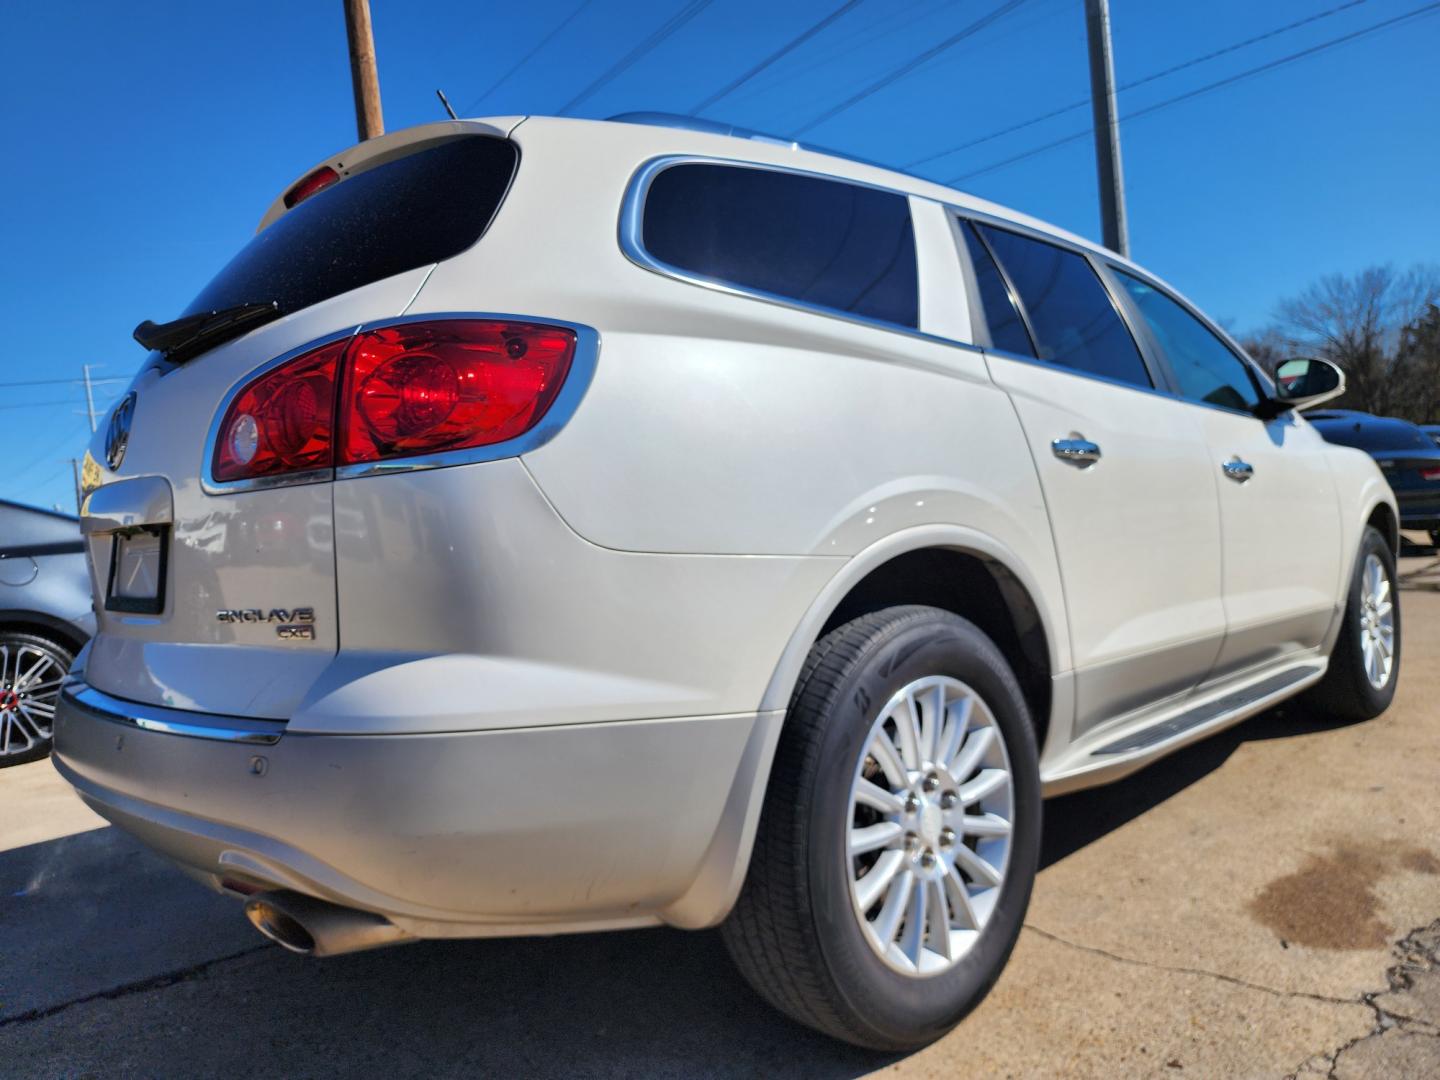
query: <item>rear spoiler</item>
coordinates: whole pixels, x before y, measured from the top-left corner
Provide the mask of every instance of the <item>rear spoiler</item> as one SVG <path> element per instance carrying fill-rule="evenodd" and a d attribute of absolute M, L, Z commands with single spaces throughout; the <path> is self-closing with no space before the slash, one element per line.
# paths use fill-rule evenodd
<path fill-rule="evenodd" d="M 340 182 L 350 176 L 415 152 L 423 146 L 444 141 L 467 134 L 478 134 L 507 137 L 526 117 L 518 116 L 473 120 L 448 120 L 402 129 L 362 142 L 316 164 L 291 182 L 267 209 L 255 231 L 260 232 L 277 220 L 300 200 L 288 197 L 309 179 L 324 170 L 332 170 Z"/>

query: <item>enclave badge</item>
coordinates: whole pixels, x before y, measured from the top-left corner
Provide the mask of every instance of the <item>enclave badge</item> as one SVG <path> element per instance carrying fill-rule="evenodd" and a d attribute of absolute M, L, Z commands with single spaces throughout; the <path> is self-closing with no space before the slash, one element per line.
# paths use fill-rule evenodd
<path fill-rule="evenodd" d="M 105 446 L 106 461 L 112 471 L 118 470 L 125 456 L 136 402 L 136 393 L 132 391 L 121 401 L 112 414 L 108 425 Z"/>
<path fill-rule="evenodd" d="M 314 609 L 310 607 L 298 607 L 291 609 L 220 609 L 216 614 L 217 621 L 223 623 L 253 623 L 276 624 L 276 635 L 285 640 L 315 640 L 315 618 Z"/>

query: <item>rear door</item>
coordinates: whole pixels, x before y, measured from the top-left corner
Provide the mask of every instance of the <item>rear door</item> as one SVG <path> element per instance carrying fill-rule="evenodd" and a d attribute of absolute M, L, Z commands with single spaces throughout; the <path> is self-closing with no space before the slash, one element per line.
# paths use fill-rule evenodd
<path fill-rule="evenodd" d="M 1076 679 L 1076 735 L 1113 717 L 1191 689 L 1210 668 L 1226 628 L 1221 598 L 1220 535 L 1215 485 L 1201 425 L 1189 406 L 1155 391 L 1155 377 L 1086 253 L 992 224 L 959 223 L 988 332 L 991 375 L 1009 393 L 1029 442 L 1046 500 L 1066 595 Z"/>
<path fill-rule="evenodd" d="M 282 208 L 198 296 L 183 315 L 274 301 L 284 317 L 174 361 L 154 353 L 90 448 L 86 468 L 93 487 L 83 513 L 99 626 L 84 674 L 90 685 L 121 698 L 185 709 L 283 719 L 294 711 L 338 650 L 331 468 L 229 484 L 211 476 L 218 423 L 227 403 L 259 374 L 321 342 L 404 313 L 434 266 L 475 244 L 497 212 L 515 172 L 518 153 L 510 142 L 443 124 L 441 132 L 376 140 L 327 164 L 336 179 L 290 208 Z M 256 416 L 259 426 L 293 420 L 276 409 Z"/>
<path fill-rule="evenodd" d="M 1319 646 L 1328 631 L 1341 594 L 1341 528 L 1339 507 L 1321 436 L 1291 411 L 1264 421 L 1252 411 L 1263 397 L 1250 366 L 1190 309 L 1151 281 L 1116 266 L 1114 278 L 1156 347 L 1177 389 L 1205 433 L 1211 475 L 1217 478 L 1223 542 L 1226 639 L 1211 676 L 1215 679 Z"/>

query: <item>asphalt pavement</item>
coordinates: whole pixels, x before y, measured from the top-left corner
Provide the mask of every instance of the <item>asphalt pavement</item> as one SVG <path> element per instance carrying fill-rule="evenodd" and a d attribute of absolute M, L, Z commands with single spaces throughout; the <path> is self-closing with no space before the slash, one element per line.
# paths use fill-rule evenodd
<path fill-rule="evenodd" d="M 1440 1077 L 1440 558 L 1429 552 L 1402 560 L 1405 654 L 1397 701 L 1381 719 L 1334 726 L 1291 703 L 1184 751 L 1119 784 L 1047 802 L 1045 861 L 1025 930 L 1010 965 L 989 998 L 953 1034 L 913 1056 L 875 1055 L 837 1044 L 784 1020 L 758 1001 L 732 969 L 716 934 L 657 930 L 551 938 L 425 943 L 322 961 L 300 959 L 260 940 L 233 901 L 207 892 L 82 807 L 47 762 L 0 771 L 0 1075 L 29 1077 L 380 1076 L 854 1077 L 864 1075 L 1003 1077 Z"/>

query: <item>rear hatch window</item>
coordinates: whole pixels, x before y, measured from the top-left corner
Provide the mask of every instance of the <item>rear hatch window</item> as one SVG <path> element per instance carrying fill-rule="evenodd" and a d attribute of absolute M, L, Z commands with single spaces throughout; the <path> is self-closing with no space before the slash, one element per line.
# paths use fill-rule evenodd
<path fill-rule="evenodd" d="M 415 268 L 451 258 L 477 242 L 499 209 L 515 172 L 519 153 L 513 142 L 488 136 L 461 136 L 357 173 L 307 198 L 254 237 L 199 294 L 183 314 L 218 311 L 244 304 L 276 302 L 282 314 L 289 314 L 348 291 Z"/>

